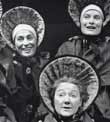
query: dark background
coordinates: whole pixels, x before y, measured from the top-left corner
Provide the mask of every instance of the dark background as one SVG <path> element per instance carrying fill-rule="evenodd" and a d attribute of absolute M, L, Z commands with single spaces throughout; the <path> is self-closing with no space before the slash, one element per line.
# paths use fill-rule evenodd
<path fill-rule="evenodd" d="M 55 54 L 58 48 L 62 43 L 63 42 L 67 40 L 67 38 L 73 35 L 77 32 L 77 29 L 73 23 L 71 18 L 70 17 L 68 13 L 68 0 L 24 0 L 22 4 L 33 8 L 37 10 L 42 16 L 43 17 L 46 24 L 46 29 L 44 38 L 44 42 L 42 43 L 41 48 L 44 50 L 48 50 L 53 54 L 51 55 Z"/>

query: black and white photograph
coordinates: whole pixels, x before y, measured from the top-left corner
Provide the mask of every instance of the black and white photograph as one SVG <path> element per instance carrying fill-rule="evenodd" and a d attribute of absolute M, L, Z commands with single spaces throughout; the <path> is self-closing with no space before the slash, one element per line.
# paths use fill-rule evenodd
<path fill-rule="evenodd" d="M 0 122 L 110 122 L 110 0 L 0 0 Z"/>

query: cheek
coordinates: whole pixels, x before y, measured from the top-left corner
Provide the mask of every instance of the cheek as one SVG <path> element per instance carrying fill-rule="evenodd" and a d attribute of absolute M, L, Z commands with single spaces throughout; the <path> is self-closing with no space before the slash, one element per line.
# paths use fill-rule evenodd
<path fill-rule="evenodd" d="M 35 49 L 37 46 L 37 40 L 32 40 L 32 42 L 31 40 L 29 44 L 32 44 Z"/>
<path fill-rule="evenodd" d="M 84 19 L 82 19 L 82 21 L 80 23 L 80 27 L 82 31 L 86 29 L 86 27 L 87 23 L 89 22 Z"/>
<path fill-rule="evenodd" d="M 103 22 L 101 21 L 97 22 L 96 23 L 97 27 L 102 28 L 103 26 Z"/>
<path fill-rule="evenodd" d="M 71 100 L 72 106 L 77 108 L 77 107 L 81 106 L 82 103 L 80 98 L 76 98 L 78 99 L 73 99 Z"/>
<path fill-rule="evenodd" d="M 89 21 L 81 17 L 80 22 L 81 25 L 83 25 L 87 23 Z"/>
<path fill-rule="evenodd" d="M 36 39 L 34 39 L 30 41 L 30 43 L 37 44 L 37 43 Z"/>
<path fill-rule="evenodd" d="M 80 23 L 80 28 L 82 33 L 86 33 L 85 32 L 87 28 L 86 27 L 87 22 L 83 21 L 81 22 Z"/>
<path fill-rule="evenodd" d="M 60 106 L 63 101 L 61 98 L 57 97 L 55 97 L 54 100 L 54 106 Z"/>
<path fill-rule="evenodd" d="M 59 111 L 60 108 L 62 104 L 63 101 L 64 100 L 58 97 L 55 97 L 54 100 L 54 105 L 55 109 Z"/>
<path fill-rule="evenodd" d="M 21 46 L 23 44 L 21 42 L 15 41 L 15 47 L 17 48 Z"/>
<path fill-rule="evenodd" d="M 81 104 L 82 103 L 78 102 L 74 104 L 72 108 L 72 113 L 74 114 L 78 112 L 80 110 Z"/>
<path fill-rule="evenodd" d="M 82 104 L 81 100 L 79 100 L 81 99 L 77 100 L 73 102 L 72 103 L 72 108 L 73 114 L 77 113 Z"/>

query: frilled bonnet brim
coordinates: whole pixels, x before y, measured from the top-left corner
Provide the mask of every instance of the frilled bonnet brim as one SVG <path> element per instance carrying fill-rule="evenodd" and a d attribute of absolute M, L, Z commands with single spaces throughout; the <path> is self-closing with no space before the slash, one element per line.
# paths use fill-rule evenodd
<path fill-rule="evenodd" d="M 35 10 L 31 8 L 23 6 L 18 6 L 20 7 L 16 7 L 9 10 L 3 14 L 1 21 L 1 33 L 4 38 L 7 42 L 11 48 L 14 48 L 14 44 L 12 40 L 12 33 L 15 27 L 20 24 L 26 24 L 32 26 L 35 30 L 38 37 L 38 46 L 40 45 L 43 40 L 44 35 L 45 27 L 44 21 L 40 14 Z"/>

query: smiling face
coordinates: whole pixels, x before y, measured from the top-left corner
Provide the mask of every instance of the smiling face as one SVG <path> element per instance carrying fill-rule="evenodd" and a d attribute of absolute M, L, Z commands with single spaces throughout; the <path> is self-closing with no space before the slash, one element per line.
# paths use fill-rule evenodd
<path fill-rule="evenodd" d="M 80 20 L 81 32 L 86 35 L 93 36 L 99 35 L 101 32 L 103 24 L 103 18 L 100 12 L 96 10 L 90 9 L 90 10 L 83 12 L 85 13 L 81 12 L 84 14 L 81 14 Z"/>
<path fill-rule="evenodd" d="M 21 30 L 18 32 L 17 33 L 15 37 L 15 46 L 17 51 L 21 56 L 25 57 L 29 57 L 34 55 L 36 51 L 37 45 L 37 40 L 33 33 L 27 30 Z"/>
<path fill-rule="evenodd" d="M 60 83 L 58 87 L 56 89 L 54 99 L 54 103 L 55 109 L 58 114 L 62 116 L 67 117 L 74 115 L 78 110 L 78 109 L 81 105 L 82 104 L 80 96 L 80 92 L 78 86 L 72 83 Z"/>

